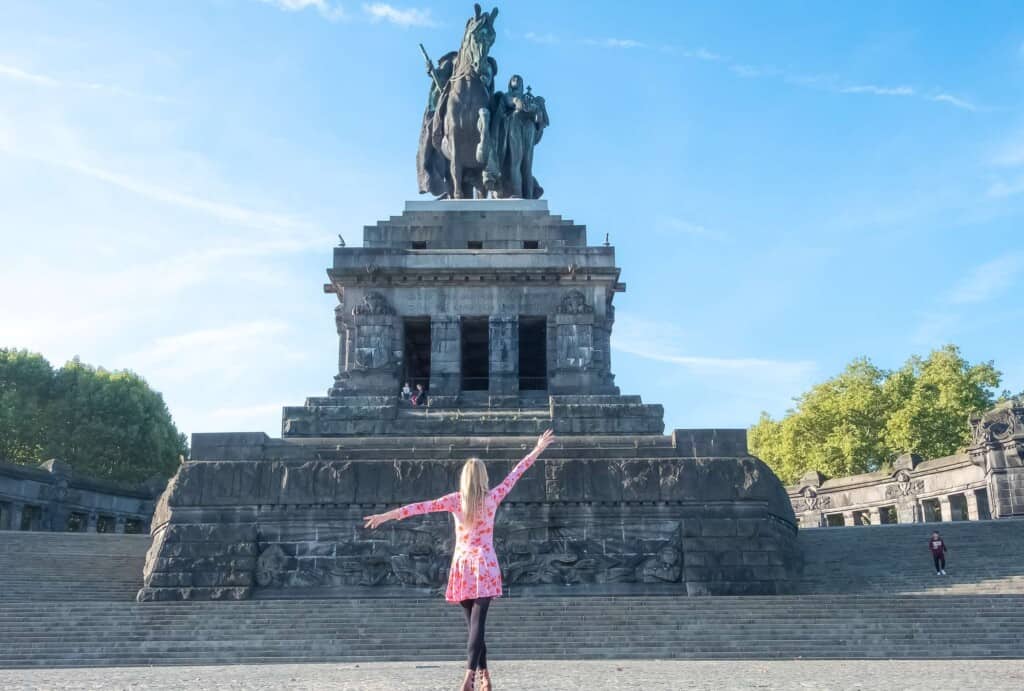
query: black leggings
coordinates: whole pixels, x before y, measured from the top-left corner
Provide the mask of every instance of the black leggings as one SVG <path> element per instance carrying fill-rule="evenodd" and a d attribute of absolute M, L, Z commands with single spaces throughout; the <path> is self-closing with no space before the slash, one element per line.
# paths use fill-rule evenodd
<path fill-rule="evenodd" d="M 460 603 L 463 609 L 468 629 L 467 654 L 467 668 L 471 670 L 487 670 L 485 635 L 485 625 L 486 617 L 491 598 L 485 597 L 474 599 L 464 600 Z"/>
<path fill-rule="evenodd" d="M 933 554 L 933 558 L 935 565 L 936 571 L 944 570 L 945 564 L 945 559 L 944 555 L 937 555 Z"/>

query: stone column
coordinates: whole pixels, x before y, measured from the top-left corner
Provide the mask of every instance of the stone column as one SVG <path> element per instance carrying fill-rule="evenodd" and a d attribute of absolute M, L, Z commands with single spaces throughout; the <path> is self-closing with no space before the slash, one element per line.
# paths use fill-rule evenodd
<path fill-rule="evenodd" d="M 98 532 L 98 514 L 95 512 L 90 512 L 88 515 L 86 530 L 85 532 L 94 533 Z"/>
<path fill-rule="evenodd" d="M 23 514 L 25 506 L 24 502 L 13 502 L 11 505 L 10 530 L 20 530 L 23 518 Z"/>
<path fill-rule="evenodd" d="M 969 489 L 964 492 L 968 520 L 978 520 L 979 518 L 977 497 L 973 489 Z"/>
<path fill-rule="evenodd" d="M 120 534 L 124 534 L 126 527 L 126 517 L 123 515 L 117 515 L 115 521 L 115 533 Z"/>
<path fill-rule="evenodd" d="M 491 406 L 516 406 L 518 402 L 518 366 L 519 356 L 518 317 L 514 315 L 499 314 L 489 317 L 489 393 Z"/>
<path fill-rule="evenodd" d="M 431 348 L 429 394 L 430 407 L 452 407 L 456 405 L 461 383 L 461 343 L 460 320 L 458 316 L 443 315 L 431 318 Z"/>
<path fill-rule="evenodd" d="M 881 524 L 881 512 L 879 507 L 873 507 L 868 509 L 868 513 L 871 525 L 876 526 Z"/>
<path fill-rule="evenodd" d="M 844 526 L 852 526 L 856 525 L 853 511 L 843 511 L 842 513 L 844 521 Z"/>
<path fill-rule="evenodd" d="M 951 504 L 948 496 L 942 496 L 937 498 L 939 503 L 941 514 L 941 520 L 944 522 L 948 522 L 952 521 Z"/>
<path fill-rule="evenodd" d="M 913 498 L 907 498 L 897 501 L 897 515 L 899 523 L 916 523 L 923 522 L 922 506 Z"/>

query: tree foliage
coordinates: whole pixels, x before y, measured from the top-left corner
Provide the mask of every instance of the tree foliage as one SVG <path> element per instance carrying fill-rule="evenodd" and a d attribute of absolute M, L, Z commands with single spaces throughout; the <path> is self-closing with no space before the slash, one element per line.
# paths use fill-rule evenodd
<path fill-rule="evenodd" d="M 185 437 L 179 433 L 160 394 L 152 390 L 142 378 L 129 371 L 111 371 L 86 365 L 75 359 L 55 371 L 41 355 L 19 350 L 0 349 L 0 459 L 33 466 L 48 458 L 58 458 L 69 463 L 77 473 L 129 483 L 141 482 L 155 475 L 168 477 L 176 470 L 179 455 L 188 452 Z"/>
<path fill-rule="evenodd" d="M 992 407 L 1001 376 L 991 362 L 970 365 L 961 355 L 958 348 L 950 344 L 923 357 L 913 356 L 897 371 L 882 370 L 863 357 L 852 362 L 837 376 L 816 386 L 796 399 L 796 406 L 779 421 L 764 413 L 749 434 L 750 448 L 787 483 L 794 483 L 808 470 L 816 470 L 832 478 L 877 470 L 890 464 L 900 453 L 913 452 L 929 459 L 951 454 L 963 448 L 969 440 L 968 415 Z"/>

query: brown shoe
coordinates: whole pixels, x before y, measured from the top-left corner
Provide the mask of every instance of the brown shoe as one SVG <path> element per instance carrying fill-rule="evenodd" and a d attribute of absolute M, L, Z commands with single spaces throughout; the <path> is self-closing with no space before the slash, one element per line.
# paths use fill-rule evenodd
<path fill-rule="evenodd" d="M 474 670 L 466 669 L 465 676 L 460 691 L 476 691 L 475 679 L 478 673 Z"/>
<path fill-rule="evenodd" d="M 477 671 L 477 691 L 492 691 L 491 681 L 488 670 L 484 669 Z"/>

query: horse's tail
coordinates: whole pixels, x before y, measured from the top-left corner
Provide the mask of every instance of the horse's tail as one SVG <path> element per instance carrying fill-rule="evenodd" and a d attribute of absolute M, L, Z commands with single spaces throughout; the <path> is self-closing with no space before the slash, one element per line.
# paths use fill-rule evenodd
<path fill-rule="evenodd" d="M 489 148 L 490 112 L 488 108 L 483 107 L 479 109 L 478 115 L 477 128 L 479 132 L 479 142 L 476 149 L 476 160 L 479 165 L 486 166 L 489 160 Z"/>

